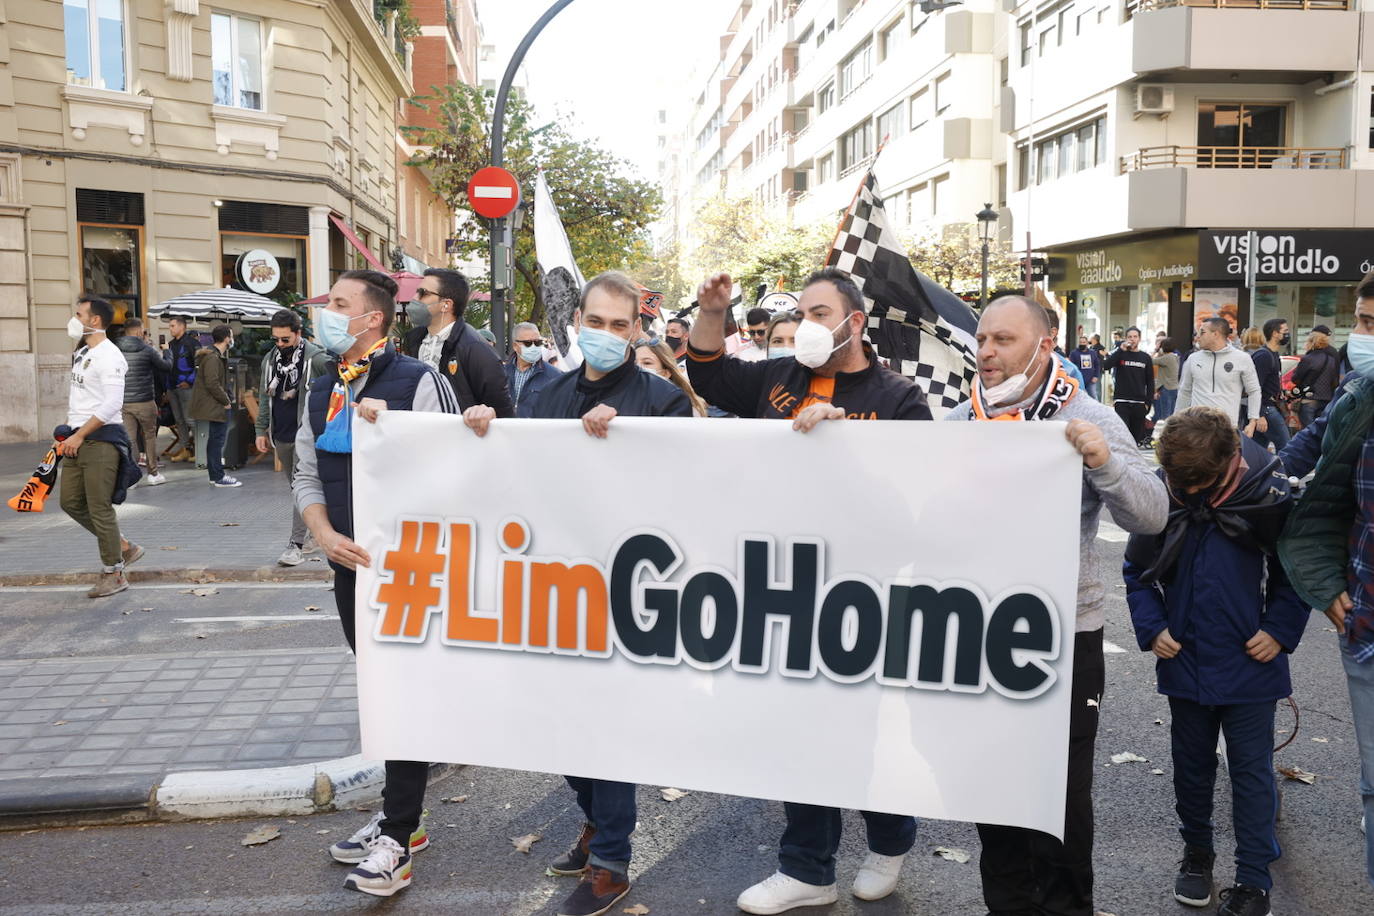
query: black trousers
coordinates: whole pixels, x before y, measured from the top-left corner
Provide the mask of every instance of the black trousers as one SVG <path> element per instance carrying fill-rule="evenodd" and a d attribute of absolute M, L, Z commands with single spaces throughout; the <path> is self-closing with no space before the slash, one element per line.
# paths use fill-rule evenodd
<path fill-rule="evenodd" d="M 381 832 L 398 843 L 402 849 L 408 850 L 410 836 L 419 828 L 428 778 L 428 764 L 422 761 L 385 761 L 385 783 L 383 791 L 383 819 L 380 824 Z M 347 642 L 356 655 L 355 610 L 355 594 L 356 576 L 355 571 L 330 563 L 335 573 L 334 590 L 337 609 Z"/>
<path fill-rule="evenodd" d="M 1032 914 L 1039 916 L 1093 916 L 1093 823 L 1092 790 L 1095 740 L 1098 724 L 1098 707 L 1104 688 L 1103 630 L 1077 633 L 1072 677 L 1065 834 L 1062 842 L 1047 834 L 1025 828 L 978 824 L 982 847 L 980 866 L 985 902 L 993 916 Z"/>
<path fill-rule="evenodd" d="M 1148 406 L 1142 403 L 1115 401 L 1114 408 L 1116 412 L 1126 425 L 1135 441 L 1139 443 L 1145 439 L 1146 433 L 1146 419 L 1148 411 Z"/>

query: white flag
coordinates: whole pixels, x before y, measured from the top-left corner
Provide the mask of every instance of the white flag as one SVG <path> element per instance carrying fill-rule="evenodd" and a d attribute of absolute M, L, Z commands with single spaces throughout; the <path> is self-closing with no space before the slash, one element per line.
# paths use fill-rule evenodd
<path fill-rule="evenodd" d="M 575 336 L 571 324 L 585 280 L 575 261 L 568 239 L 542 170 L 537 173 L 535 190 L 534 227 L 536 257 L 542 276 L 542 294 L 549 327 L 560 356 L 560 368 L 567 370 L 575 369 L 581 362 L 581 353 L 576 349 Z"/>

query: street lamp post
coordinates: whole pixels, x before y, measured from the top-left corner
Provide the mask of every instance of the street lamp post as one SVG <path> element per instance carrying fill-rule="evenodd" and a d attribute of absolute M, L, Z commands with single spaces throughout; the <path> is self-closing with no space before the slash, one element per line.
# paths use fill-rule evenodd
<path fill-rule="evenodd" d="M 980 310 L 988 305 L 989 266 L 989 251 L 991 238 L 998 215 L 997 211 L 993 210 L 991 203 L 985 203 L 984 209 L 977 213 L 975 217 L 978 221 L 981 240 L 981 279 Z"/>
<path fill-rule="evenodd" d="M 507 274 L 514 253 L 506 218 L 490 220 L 491 308 L 492 331 L 502 352 L 511 349 L 506 312 Z M 496 95 L 491 133 L 491 165 L 497 167 L 504 166 L 504 119 L 508 96 L 515 77 L 530 46 L 547 24 L 574 0 L 557 0 L 541 16 L 525 35 L 515 50 L 506 69 Z"/>

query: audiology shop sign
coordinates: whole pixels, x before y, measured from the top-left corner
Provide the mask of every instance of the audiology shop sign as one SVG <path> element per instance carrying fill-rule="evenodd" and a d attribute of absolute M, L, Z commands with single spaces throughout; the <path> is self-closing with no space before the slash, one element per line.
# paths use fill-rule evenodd
<path fill-rule="evenodd" d="M 591 438 L 573 421 L 500 420 L 479 440 L 453 416 L 393 412 L 354 427 L 354 492 L 356 537 L 374 561 L 357 579 L 359 698 L 364 753 L 374 758 L 451 761 L 959 820 L 1017 825 L 1062 835 L 1077 572 L 1080 466 L 1059 425 L 830 421 L 806 436 L 774 421 L 616 418 L 605 441 Z M 745 498 L 738 490 L 739 461 L 788 471 Z M 674 502 L 660 499 L 667 464 L 690 491 Z"/>
<path fill-rule="evenodd" d="M 1315 230 L 1258 230 L 1255 235 L 1255 269 L 1257 279 L 1275 281 L 1342 281 L 1357 282 L 1374 268 L 1374 232 L 1363 231 Z M 1248 231 L 1204 231 L 1199 234 L 1199 275 L 1206 280 L 1230 279 L 1245 280 L 1250 254 L 1250 236 Z"/>

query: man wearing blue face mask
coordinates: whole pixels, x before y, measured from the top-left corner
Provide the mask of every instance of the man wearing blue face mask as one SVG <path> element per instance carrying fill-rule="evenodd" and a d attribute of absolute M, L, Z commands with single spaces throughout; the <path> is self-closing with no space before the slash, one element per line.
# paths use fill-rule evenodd
<path fill-rule="evenodd" d="M 1366 876 L 1374 886 L 1374 819 L 1374 274 L 1369 274 L 1356 288 L 1355 325 L 1348 339 L 1348 355 L 1354 371 L 1324 413 L 1292 439 L 1279 455 L 1289 473 L 1300 477 L 1314 473 L 1279 542 L 1279 556 L 1295 590 L 1309 606 L 1324 611 L 1337 630 L 1361 759 L 1360 787 L 1367 831 L 1364 837 Z"/>
<path fill-rule="evenodd" d="M 516 416 L 529 417 L 537 396 L 549 382 L 561 374 L 545 360 L 544 341 L 536 324 L 523 322 L 515 326 L 513 333 L 513 354 L 506 364 L 507 386 L 515 406 Z"/>
<path fill-rule="evenodd" d="M 538 419 L 580 419 L 587 434 L 604 439 L 615 416 L 693 417 L 692 406 L 683 391 L 657 374 L 640 370 L 632 355 L 632 342 L 640 337 L 640 287 L 622 272 L 609 271 L 592 278 L 583 289 L 575 321 L 584 362 L 577 370 L 558 376 L 546 385 L 528 415 Z M 584 814 L 585 824 L 573 848 L 549 866 L 554 874 L 581 877 L 581 881 L 557 911 L 560 916 L 589 916 L 604 913 L 629 892 L 628 870 L 631 854 L 630 836 L 636 824 L 635 785 L 581 777 L 566 777 Z M 485 435 L 497 413 L 481 404 L 464 411 L 464 421 L 479 437 Z"/>
<path fill-rule="evenodd" d="M 296 441 L 297 466 L 293 487 L 297 508 L 335 573 L 334 596 L 347 642 L 355 650 L 355 589 L 357 568 L 371 566 L 371 555 L 354 541 L 351 480 L 351 424 L 354 413 L 372 423 L 387 409 L 458 413 L 452 388 L 434 368 L 397 352 L 387 335 L 395 313 L 396 281 L 377 270 L 345 271 L 331 289 L 328 304 L 317 312 L 315 327 L 318 340 L 334 358 L 327 373 L 311 382 Z M 377 896 L 391 896 L 411 883 L 411 855 L 430 844 L 421 820 L 429 764 L 416 761 L 387 761 L 382 810 L 349 838 L 333 844 L 328 852 L 336 861 L 355 865 L 345 881 L 346 888 Z"/>

